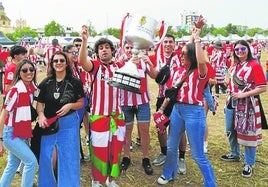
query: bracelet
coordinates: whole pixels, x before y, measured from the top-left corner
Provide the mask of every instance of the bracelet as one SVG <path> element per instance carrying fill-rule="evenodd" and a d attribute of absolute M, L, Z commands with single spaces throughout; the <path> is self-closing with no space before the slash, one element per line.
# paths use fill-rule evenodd
<path fill-rule="evenodd" d="M 37 111 L 37 114 L 42 113 L 45 111 L 43 110 L 39 110 L 41 111 Z"/>
<path fill-rule="evenodd" d="M 0 141 L 4 142 L 3 141 L 3 137 L 0 137 Z"/>
<path fill-rule="evenodd" d="M 166 109 L 162 106 L 158 109 L 164 111 Z"/>
<path fill-rule="evenodd" d="M 201 43 L 201 39 L 196 39 L 195 38 L 194 43 Z"/>

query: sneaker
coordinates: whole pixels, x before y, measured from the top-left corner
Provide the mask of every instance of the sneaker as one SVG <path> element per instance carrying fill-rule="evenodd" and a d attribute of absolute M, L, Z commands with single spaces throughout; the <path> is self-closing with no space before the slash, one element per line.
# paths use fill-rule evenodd
<path fill-rule="evenodd" d="M 178 161 L 178 171 L 177 169 L 178 174 L 182 174 L 185 175 L 186 173 L 186 167 L 185 160 L 183 158 L 179 158 Z"/>
<path fill-rule="evenodd" d="M 154 160 L 153 160 L 152 164 L 156 166 L 159 166 L 165 163 L 166 155 L 165 155 L 162 153 L 160 153 L 158 157 Z"/>
<path fill-rule="evenodd" d="M 136 140 L 136 144 L 137 146 L 141 146 L 141 141 L 139 137 L 137 137 Z"/>
<path fill-rule="evenodd" d="M 243 167 L 242 174 L 242 176 L 248 178 L 252 176 L 253 170 L 252 166 L 251 166 L 247 164 Z"/>
<path fill-rule="evenodd" d="M 131 151 L 133 151 L 134 147 L 133 149 L 133 146 L 131 141 L 130 150 Z"/>
<path fill-rule="evenodd" d="M 231 154 L 226 154 L 228 155 L 223 155 L 221 156 L 221 160 L 229 162 L 239 162 L 240 160 L 240 156 L 234 156 Z"/>
<path fill-rule="evenodd" d="M 22 162 L 20 162 L 20 164 L 17 169 L 16 172 L 17 173 L 20 175 L 22 175 L 24 167 L 24 163 Z"/>
<path fill-rule="evenodd" d="M 142 161 L 142 165 L 146 174 L 148 175 L 152 175 L 153 173 L 153 168 L 151 167 L 150 160 L 149 158 L 143 158 Z"/>
<path fill-rule="evenodd" d="M 86 135 L 85 138 L 86 144 L 88 147 L 90 140 L 89 139 L 89 135 Z"/>
<path fill-rule="evenodd" d="M 93 181 L 92 179 L 92 185 L 90 186 L 95 187 L 103 187 L 103 185 L 98 181 Z"/>
<path fill-rule="evenodd" d="M 168 179 L 170 180 L 166 179 L 162 174 L 157 180 L 158 184 L 164 185 L 171 181 L 173 179 Z"/>
<path fill-rule="evenodd" d="M 112 181 L 108 182 L 110 181 L 106 181 L 106 186 L 109 187 L 119 187 L 118 183 L 117 185 L 116 183 L 113 179 Z"/>
<path fill-rule="evenodd" d="M 120 170 L 122 171 L 126 171 L 130 165 L 131 162 L 130 158 L 127 157 L 123 157 L 122 161 L 120 165 Z"/>
<path fill-rule="evenodd" d="M 208 142 L 205 141 L 204 144 L 204 153 L 206 154 L 208 151 Z"/>

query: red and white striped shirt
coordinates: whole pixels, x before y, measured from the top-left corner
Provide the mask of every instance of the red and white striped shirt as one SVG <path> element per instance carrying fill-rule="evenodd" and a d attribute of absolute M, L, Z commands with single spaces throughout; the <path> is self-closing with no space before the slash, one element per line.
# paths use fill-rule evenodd
<path fill-rule="evenodd" d="M 47 65 L 46 70 L 48 74 L 49 72 L 50 66 L 50 62 L 52 55 L 58 51 L 62 51 L 62 49 L 60 47 L 56 46 L 51 46 L 49 47 L 48 47 L 44 54 L 44 56 L 46 60 L 47 64 L 46 62 Z"/>
<path fill-rule="evenodd" d="M 90 72 L 91 80 L 93 81 L 92 94 L 92 103 L 91 108 L 90 110 L 92 115 L 103 115 L 107 116 L 111 114 L 111 112 L 117 112 L 121 113 L 121 107 L 119 106 L 120 102 L 120 89 L 119 89 L 108 84 L 108 83 L 112 78 L 114 75 L 115 70 L 119 67 L 113 62 L 107 65 L 101 64 L 103 63 L 97 60 L 93 60 L 94 67 L 92 71 Z"/>
<path fill-rule="evenodd" d="M 169 57 L 165 57 L 164 54 L 157 51 L 155 55 L 153 56 L 149 56 L 151 61 L 155 64 L 154 65 L 158 71 L 164 66 L 165 66 L 168 61 L 169 61 Z M 180 55 L 178 51 L 174 52 L 174 53 L 170 62 L 170 77 L 172 77 L 174 73 L 174 70 L 181 66 L 180 57 Z M 158 96 L 159 98 L 164 97 L 165 90 L 168 88 L 166 84 L 162 85 L 159 85 L 159 89 Z"/>
<path fill-rule="evenodd" d="M 239 92 L 238 88 L 234 84 L 232 78 L 235 73 L 237 77 L 246 84 L 254 84 L 255 87 L 260 86 L 266 85 L 266 82 L 264 72 L 261 65 L 260 65 L 257 61 L 253 60 L 252 61 L 240 63 L 240 64 L 235 63 L 231 70 L 231 79 L 228 86 L 230 90 L 230 92 Z"/>
<path fill-rule="evenodd" d="M 138 67 L 137 65 L 139 75 L 141 80 L 141 86 L 140 91 L 141 89 L 141 94 L 136 93 L 128 91 L 121 89 L 121 106 L 133 106 L 148 103 L 150 100 L 149 89 L 147 79 L 147 71 L 149 71 L 149 67 L 143 62 L 145 61 L 140 60 Z M 127 63 L 133 63 L 131 62 L 124 62 Z"/>
<path fill-rule="evenodd" d="M 178 68 L 175 74 L 174 72 L 173 78 L 168 80 L 167 84 L 169 87 L 174 86 L 180 82 L 186 75 L 187 77 L 184 81 L 181 88 L 179 89 L 178 94 L 177 101 L 182 103 L 198 105 L 203 106 L 204 104 L 204 99 L 203 92 L 206 85 L 209 79 L 214 73 L 212 68 L 208 68 L 208 71 L 206 76 L 202 78 L 199 75 L 198 69 L 193 70 L 190 74 L 191 75 L 187 75 L 188 73 L 186 69 L 187 68 L 182 67 Z"/>

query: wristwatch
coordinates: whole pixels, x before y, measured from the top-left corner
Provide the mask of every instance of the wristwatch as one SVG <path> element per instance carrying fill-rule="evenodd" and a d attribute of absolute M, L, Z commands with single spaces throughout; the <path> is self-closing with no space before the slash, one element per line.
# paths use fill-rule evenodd
<path fill-rule="evenodd" d="M 4 142 L 3 141 L 3 137 L 0 137 L 0 141 Z"/>

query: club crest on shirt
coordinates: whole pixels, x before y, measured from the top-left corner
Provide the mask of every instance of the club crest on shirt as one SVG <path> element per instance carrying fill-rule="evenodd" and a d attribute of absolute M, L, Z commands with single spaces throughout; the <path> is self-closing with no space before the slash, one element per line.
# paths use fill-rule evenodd
<path fill-rule="evenodd" d="M 11 98 L 9 96 L 7 99 L 6 97 L 4 104 L 7 105 L 11 102 Z"/>

